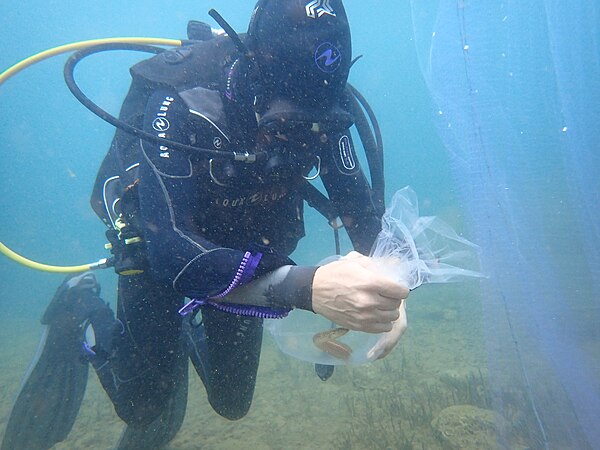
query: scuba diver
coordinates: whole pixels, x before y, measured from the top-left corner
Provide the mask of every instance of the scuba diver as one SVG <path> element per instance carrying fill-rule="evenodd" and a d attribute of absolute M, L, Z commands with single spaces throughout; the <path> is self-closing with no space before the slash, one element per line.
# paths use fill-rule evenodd
<path fill-rule="evenodd" d="M 349 128 L 355 122 L 347 81 L 352 59 L 350 30 L 342 1 L 258 0 L 245 35 L 217 33 L 195 21 L 189 25 L 190 42 L 132 66 L 132 83 L 118 118 L 158 138 L 151 142 L 119 129 L 99 170 L 90 205 L 106 225 L 119 280 L 116 317 L 100 296 L 100 288 L 91 272 L 65 279 L 41 321 L 48 326 L 43 348 L 18 398 L 7 427 L 2 449 L 48 448 L 67 437 L 80 407 L 90 363 L 126 426 L 118 448 L 161 448 L 175 436 L 183 421 L 187 399 L 188 359 L 192 362 L 205 387 L 212 409 L 231 421 L 244 417 L 251 405 L 261 349 L 264 318 L 279 317 L 296 308 L 315 312 L 348 329 L 373 333 L 397 332 L 385 354 L 396 344 L 405 328 L 403 302 L 409 289 L 369 270 L 369 252 L 381 228 L 382 202 L 378 202 L 358 162 Z M 303 202 L 320 204 L 331 220 L 340 217 L 356 251 L 339 260 L 322 266 L 297 266 L 289 257 L 304 234 Z M 323 203 L 308 181 L 320 177 L 329 196 Z M 231 152 L 231 159 L 207 157 L 203 149 Z M 331 377 L 333 366 L 315 366 L 322 380 Z M 185 144 L 185 148 L 170 145 L 173 141 Z"/>

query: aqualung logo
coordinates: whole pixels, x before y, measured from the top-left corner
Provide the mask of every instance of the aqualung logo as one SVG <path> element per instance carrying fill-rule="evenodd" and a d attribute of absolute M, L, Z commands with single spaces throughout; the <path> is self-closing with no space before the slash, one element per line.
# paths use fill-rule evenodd
<path fill-rule="evenodd" d="M 305 8 L 307 16 L 311 18 L 315 19 L 324 15 L 336 16 L 336 15 L 330 5 L 330 0 L 315 0 L 308 3 Z"/>
<path fill-rule="evenodd" d="M 162 118 L 159 117 L 155 118 L 152 124 L 153 129 L 159 132 L 163 132 L 167 131 L 170 127 L 170 125 L 169 121 L 165 118 Z"/>
<path fill-rule="evenodd" d="M 152 128 L 157 132 L 157 136 L 163 139 L 167 138 L 166 132 L 171 127 L 170 123 L 166 117 L 169 111 L 171 104 L 175 101 L 173 97 L 166 96 L 160 105 L 156 114 L 156 116 L 152 123 Z M 168 147 L 163 145 L 159 145 L 159 156 L 162 158 L 170 158 L 170 152 Z"/>
<path fill-rule="evenodd" d="M 314 56 L 315 62 L 319 69 L 324 72 L 328 73 L 332 73 L 336 71 L 339 67 L 341 62 L 342 57 L 341 53 L 338 48 L 329 42 L 325 42 L 318 46 L 315 52 Z"/>

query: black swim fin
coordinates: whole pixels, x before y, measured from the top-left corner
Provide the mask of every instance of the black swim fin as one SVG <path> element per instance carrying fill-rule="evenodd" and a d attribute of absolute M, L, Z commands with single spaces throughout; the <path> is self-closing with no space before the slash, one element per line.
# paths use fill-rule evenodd
<path fill-rule="evenodd" d="M 88 364 L 82 357 L 82 344 L 86 326 L 91 316 L 99 312 L 112 315 L 112 312 L 99 296 L 100 289 L 93 274 L 89 272 L 82 275 L 67 278 L 59 288 L 42 318 L 42 322 L 46 327 L 37 351 L 11 413 L 1 446 L 1 450 L 42 450 L 50 448 L 67 437 L 77 416 L 84 395 L 88 377 Z"/>

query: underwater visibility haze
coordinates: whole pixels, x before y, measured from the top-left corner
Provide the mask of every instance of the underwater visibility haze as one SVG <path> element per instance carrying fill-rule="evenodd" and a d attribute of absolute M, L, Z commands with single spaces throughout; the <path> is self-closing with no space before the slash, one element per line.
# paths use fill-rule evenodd
<path fill-rule="evenodd" d="M 422 214 L 439 216 L 480 249 L 480 269 L 487 277 L 450 285 L 425 285 L 412 292 L 407 303 L 409 329 L 396 348 L 386 359 L 358 366 L 339 366 L 328 382 L 319 381 L 311 364 L 283 355 L 266 335 L 254 402 L 248 417 L 232 423 L 213 413 L 196 373 L 190 373 L 190 395 L 185 423 L 169 448 L 346 449 L 600 449 L 600 208 L 600 58 L 600 8 L 595 1 L 561 2 L 550 0 L 479 2 L 467 0 L 345 1 L 352 30 L 354 55 L 365 55 L 353 67 L 349 80 L 364 94 L 377 114 L 385 145 L 386 199 L 408 184 L 416 191 Z M 32 259 L 53 264 L 77 264 L 105 258 L 104 226 L 94 215 L 87 200 L 97 171 L 115 130 L 76 102 L 61 77 L 66 54 L 34 65 L 0 86 L 3 117 L 0 175 L 0 242 Z M 215 7 L 240 33 L 246 30 L 253 0 L 88 2 L 30 0 L 3 8 L 1 71 L 29 56 L 56 46 L 88 39 L 121 36 L 184 38 L 188 19 L 212 22 L 206 11 Z M 4 258 L 0 260 L 0 437 L 42 331 L 39 320 L 63 276 L 32 271 Z M 128 52 L 113 52 L 91 56 L 77 68 L 77 78 L 85 92 L 102 107 L 116 115 L 129 86 L 128 67 L 148 55 Z M 88 391 L 70 437 L 54 448 L 114 449 L 123 426 L 91 370 Z M 307 235 L 292 257 L 300 264 L 313 264 L 334 253 L 333 235 L 325 220 L 312 210 L 307 211 Z M 109 270 L 98 272 L 104 298 L 115 306 L 115 275 Z M 351 249 L 347 239 L 342 242 L 343 252 Z"/>

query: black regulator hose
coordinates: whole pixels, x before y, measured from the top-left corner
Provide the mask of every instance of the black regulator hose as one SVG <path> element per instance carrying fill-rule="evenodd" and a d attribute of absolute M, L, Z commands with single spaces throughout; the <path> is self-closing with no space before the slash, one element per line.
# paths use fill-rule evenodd
<path fill-rule="evenodd" d="M 380 214 L 385 213 L 385 189 L 384 162 L 383 143 L 380 128 L 374 112 L 365 97 L 354 87 L 349 82 L 347 85 L 355 121 L 355 125 L 364 148 L 369 168 L 373 193 L 376 206 Z M 364 115 L 366 111 L 368 118 Z"/>
<path fill-rule="evenodd" d="M 266 155 L 259 153 L 221 151 L 213 149 L 192 146 L 159 137 L 135 127 L 115 117 L 98 106 L 84 94 L 75 81 L 74 72 L 76 65 L 85 58 L 93 54 L 107 51 L 122 50 L 135 51 L 158 54 L 162 53 L 166 49 L 149 45 L 118 43 L 120 44 L 102 44 L 86 48 L 75 53 L 69 58 L 64 67 L 64 76 L 67 86 L 73 95 L 90 111 L 111 125 L 143 140 L 176 149 L 201 153 L 211 158 L 250 162 L 254 162 L 261 159 Z"/>
<path fill-rule="evenodd" d="M 145 44 L 123 43 L 110 43 L 90 46 L 76 52 L 69 58 L 64 67 L 64 76 L 66 84 L 73 95 L 90 111 L 111 125 L 143 140 L 176 149 L 201 153 L 211 158 L 250 162 L 261 160 L 265 157 L 266 153 L 232 152 L 192 146 L 159 137 L 135 127 L 115 117 L 100 107 L 87 97 L 79 87 L 74 78 L 75 67 L 80 61 L 93 54 L 108 51 L 124 50 L 160 54 L 166 50 L 163 48 Z M 356 88 L 348 84 L 357 130 L 365 148 L 371 178 L 371 182 L 377 208 L 382 214 L 385 209 L 385 192 L 383 146 L 381 134 L 376 117 L 368 102 Z M 369 117 L 365 117 L 365 111 Z"/>

